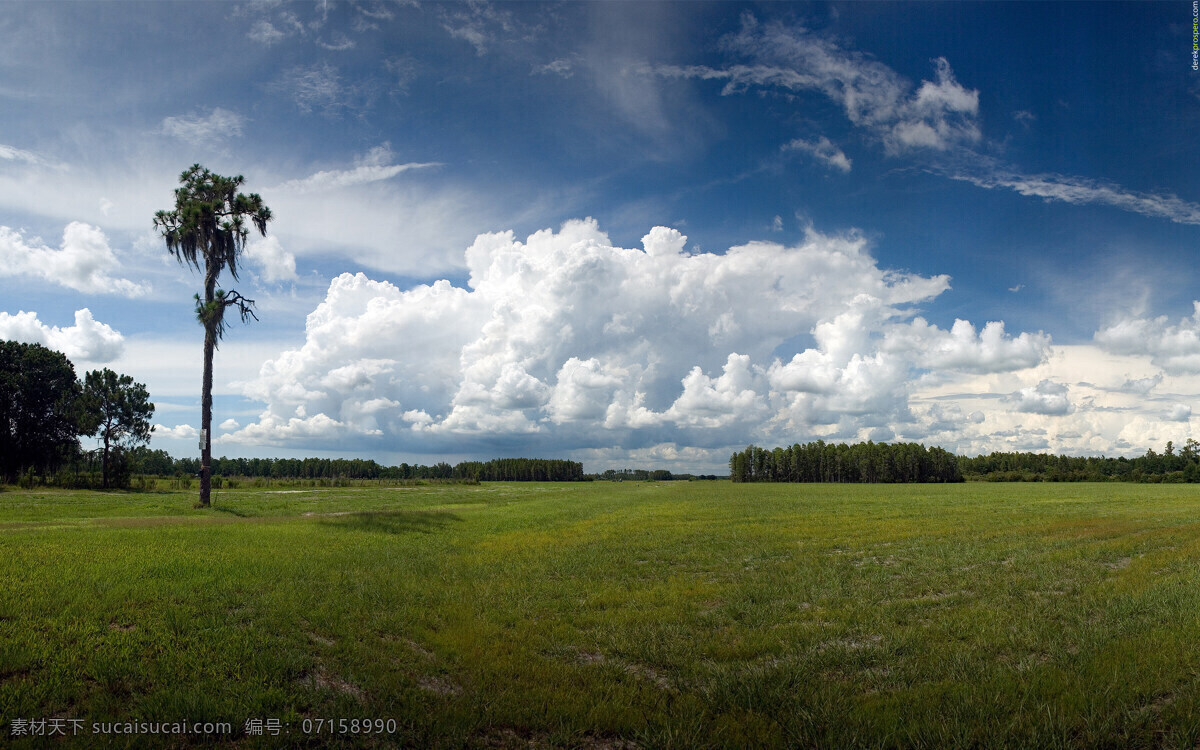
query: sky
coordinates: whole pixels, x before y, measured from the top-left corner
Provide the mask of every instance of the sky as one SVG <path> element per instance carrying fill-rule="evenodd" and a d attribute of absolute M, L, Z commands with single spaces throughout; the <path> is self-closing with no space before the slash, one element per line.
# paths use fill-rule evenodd
<path fill-rule="evenodd" d="M 1200 406 L 1200 185 L 1197 179 L 1200 71 L 1194 70 L 1192 3 L 337 2 L 6 2 L 0 14 L 0 338 L 41 343 L 66 353 L 79 373 L 108 366 L 146 384 L 156 407 L 153 446 L 180 456 L 197 455 L 202 337 L 192 306 L 202 278 L 170 257 L 151 223 L 155 211 L 172 208 L 179 175 L 194 162 L 244 181 L 274 212 L 267 235 L 247 242 L 240 278 L 220 282 L 257 302 L 259 322 L 231 325 L 215 358 L 214 454 L 233 456 L 360 456 L 390 464 L 514 456 L 573 458 L 591 471 L 632 466 L 720 474 L 734 449 L 813 441 L 915 441 L 969 455 L 999 450 L 1134 456 L 1194 437 Z"/>

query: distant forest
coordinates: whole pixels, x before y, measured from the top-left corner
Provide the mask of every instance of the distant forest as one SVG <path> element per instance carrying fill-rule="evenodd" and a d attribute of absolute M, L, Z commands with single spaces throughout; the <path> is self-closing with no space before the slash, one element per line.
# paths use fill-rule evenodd
<path fill-rule="evenodd" d="M 427 479 L 456 479 L 482 481 L 581 481 L 585 479 L 581 463 L 570 460 L 514 458 L 460 462 L 454 466 L 443 461 L 431 466 L 403 463 L 397 466 L 384 466 L 370 459 L 288 458 L 214 458 L 210 462 L 213 477 L 257 477 L 283 479 L 387 479 L 404 480 Z M 196 475 L 200 469 L 199 458 L 174 458 L 164 450 L 139 449 L 132 452 L 131 461 L 134 473 L 164 477 Z"/>
<path fill-rule="evenodd" d="M 766 449 L 751 445 L 743 451 L 734 453 L 730 459 L 730 477 L 733 482 L 815 482 L 838 483 L 887 483 L 964 482 L 957 458 L 939 447 L 927 448 L 917 443 L 887 443 L 829 444 L 819 440 L 811 443 Z"/>
<path fill-rule="evenodd" d="M 1028 453 L 993 453 L 972 458 L 958 457 L 958 465 L 965 478 L 972 480 L 995 481 L 1119 481 L 1155 483 L 1200 483 L 1200 443 L 1189 438 L 1181 449 L 1177 449 L 1173 441 L 1168 441 L 1161 454 L 1150 448 L 1144 456 L 1132 458 L 1082 457 Z"/>
<path fill-rule="evenodd" d="M 1161 454 L 1150 448 L 1144 456 L 1132 458 L 1078 457 L 1021 452 L 999 452 L 973 457 L 956 456 L 940 448 L 927 448 L 917 443 L 887 443 L 829 444 L 821 441 L 771 449 L 750 446 L 730 457 L 730 474 L 733 482 L 799 482 L 880 483 L 989 481 L 1018 482 L 1121 481 L 1151 483 L 1200 483 L 1200 443 L 1189 438 L 1179 451 L 1170 440 Z"/>

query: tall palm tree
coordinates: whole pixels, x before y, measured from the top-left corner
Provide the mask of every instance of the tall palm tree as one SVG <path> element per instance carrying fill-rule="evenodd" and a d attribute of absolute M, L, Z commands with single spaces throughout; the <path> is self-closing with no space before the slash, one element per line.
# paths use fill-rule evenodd
<path fill-rule="evenodd" d="M 248 236 L 247 218 L 263 237 L 272 214 L 258 194 L 247 195 L 237 192 L 244 182 L 244 177 L 222 177 L 196 164 L 181 174 L 174 210 L 156 212 L 154 226 L 164 238 L 168 252 L 180 262 L 204 273 L 204 297 L 194 295 L 197 318 L 205 330 L 202 393 L 201 472 L 200 505 L 206 507 L 210 504 L 211 472 L 212 372 L 213 354 L 226 329 L 225 310 L 236 306 L 243 322 L 257 317 L 253 310 L 254 301 L 244 297 L 236 291 L 225 291 L 217 287 L 218 277 L 227 267 L 234 279 L 238 280 L 238 260 Z"/>

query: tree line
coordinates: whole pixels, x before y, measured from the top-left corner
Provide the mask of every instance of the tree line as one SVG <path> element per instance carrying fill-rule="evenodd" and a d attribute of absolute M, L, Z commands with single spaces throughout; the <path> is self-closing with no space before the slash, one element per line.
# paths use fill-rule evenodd
<path fill-rule="evenodd" d="M 1145 455 L 1133 458 L 1117 457 L 1077 457 L 1026 452 L 996 452 L 971 458 L 959 457 L 959 467 L 967 479 L 987 481 L 1110 481 L 1188 483 L 1200 482 L 1200 442 L 1189 438 L 1179 450 L 1173 441 L 1167 442 L 1161 454 L 1150 448 Z"/>
<path fill-rule="evenodd" d="M 149 421 L 155 410 L 145 386 L 107 368 L 88 372 L 82 381 L 76 379 L 74 366 L 64 354 L 39 345 L 0 340 L 0 478 L 11 484 L 23 475 L 37 473 L 43 476 L 61 471 L 65 467 L 98 462 L 103 487 L 124 484 L 129 476 L 128 451 L 149 441 L 152 428 Z M 100 446 L 94 453 L 83 450 L 80 437 L 96 437 Z"/>
<path fill-rule="evenodd" d="M 915 443 L 884 443 L 832 444 L 820 440 L 810 443 L 767 449 L 752 445 L 730 457 L 730 477 L 733 482 L 814 482 L 837 483 L 887 483 L 964 482 L 956 456 L 938 447 L 929 448 Z"/>
<path fill-rule="evenodd" d="M 211 476 L 286 479 L 383 479 L 406 480 L 433 479 L 466 479 L 480 481 L 582 481 L 584 477 L 582 464 L 574 461 L 551 459 L 509 458 L 486 461 L 466 461 L 453 465 L 443 462 L 432 465 L 402 463 L 396 466 L 385 466 L 371 459 L 291 458 L 235 458 L 221 457 L 210 459 Z M 136 473 L 161 477 L 198 475 L 202 469 L 199 458 L 175 458 L 165 451 L 142 448 L 132 454 L 132 464 Z"/>

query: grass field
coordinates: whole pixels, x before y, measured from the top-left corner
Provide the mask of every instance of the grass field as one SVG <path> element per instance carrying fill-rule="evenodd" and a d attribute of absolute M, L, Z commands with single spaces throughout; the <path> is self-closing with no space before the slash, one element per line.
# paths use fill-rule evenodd
<path fill-rule="evenodd" d="M 667 482 L 218 491 L 211 510 L 193 509 L 194 493 L 0 492 L 0 745 L 43 746 L 46 738 L 14 736 L 30 719 L 56 722 L 74 746 L 259 746 L 688 748 L 693 747 L 1195 747 L 1200 740 L 1200 490 L 1184 485 L 988 484 L 904 486 L 761 485 Z M 131 721 L 229 722 L 229 735 L 93 735 L 94 724 Z M 394 720 L 392 732 L 352 732 L 337 719 Z M 278 721 L 278 735 L 245 733 L 247 720 Z"/>

